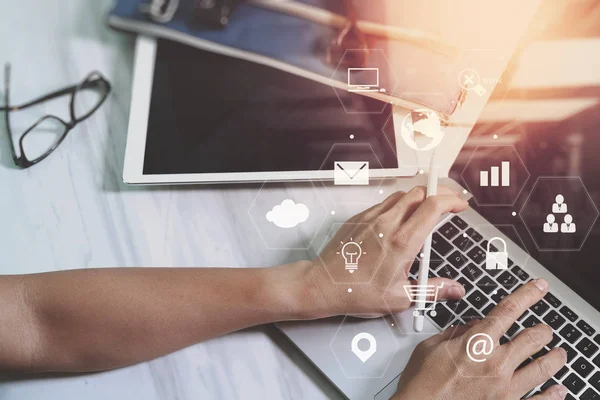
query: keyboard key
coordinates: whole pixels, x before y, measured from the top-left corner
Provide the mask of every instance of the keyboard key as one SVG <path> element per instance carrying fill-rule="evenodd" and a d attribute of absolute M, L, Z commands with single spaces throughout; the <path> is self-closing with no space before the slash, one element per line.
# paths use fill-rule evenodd
<path fill-rule="evenodd" d="M 536 314 L 536 315 L 541 316 L 545 314 L 546 312 L 550 307 L 544 300 L 540 300 L 529 309 Z"/>
<path fill-rule="evenodd" d="M 566 398 L 565 396 L 565 400 L 577 400 L 576 398 L 571 395 L 572 394 L 567 393 Z"/>
<path fill-rule="evenodd" d="M 444 265 L 444 266 L 437 271 L 436 271 L 439 276 L 442 277 L 454 280 L 455 279 L 459 276 L 459 273 L 451 266 L 447 264 Z"/>
<path fill-rule="evenodd" d="M 529 278 L 529 274 L 528 274 L 518 266 L 516 265 L 509 269 L 520 279 L 523 281 L 527 281 Z"/>
<path fill-rule="evenodd" d="M 543 319 L 545 323 L 555 330 L 557 330 L 566 322 L 565 318 L 560 315 L 559 313 L 554 310 L 550 310 L 547 315 L 545 315 Z"/>
<path fill-rule="evenodd" d="M 509 342 L 510 342 L 510 340 L 507 336 L 503 335 L 500 339 L 499 341 L 500 345 L 503 345 Z"/>
<path fill-rule="evenodd" d="M 501 273 L 504 270 L 496 269 L 489 269 L 491 270 L 486 269 L 485 270 L 490 276 L 494 277 Z"/>
<path fill-rule="evenodd" d="M 561 340 L 561 339 L 557 334 L 553 333 L 553 335 L 552 339 L 546 346 L 551 349 L 555 347 Z"/>
<path fill-rule="evenodd" d="M 581 320 L 577 322 L 577 327 L 578 327 L 585 333 L 589 336 L 593 336 L 595 333 L 595 329 L 591 327 L 588 323 L 583 320 Z"/>
<path fill-rule="evenodd" d="M 486 316 L 492 311 L 496 304 L 490 303 L 482 310 L 483 315 Z"/>
<path fill-rule="evenodd" d="M 453 248 L 453 246 L 447 241 L 438 233 L 434 232 L 432 236 L 432 246 L 437 252 L 443 256 L 447 255 Z"/>
<path fill-rule="evenodd" d="M 459 319 L 457 319 L 455 320 L 449 325 L 454 327 L 465 324 Z"/>
<path fill-rule="evenodd" d="M 438 262 L 439 264 L 443 263 L 444 260 L 442 256 L 441 256 L 437 253 L 435 251 L 431 250 L 430 256 L 430 260 L 433 262 Z"/>
<path fill-rule="evenodd" d="M 561 301 L 556 298 L 552 293 L 548 292 L 544 297 L 545 300 L 551 305 L 556 308 L 560 307 L 562 303 L 561 302 Z"/>
<path fill-rule="evenodd" d="M 480 310 L 488 303 L 488 300 L 486 296 L 480 291 L 476 289 L 467 297 L 467 301 Z"/>
<path fill-rule="evenodd" d="M 468 304 L 464 299 L 448 301 L 447 300 L 446 305 L 455 315 L 460 315 L 468 306 Z"/>
<path fill-rule="evenodd" d="M 467 252 L 467 256 L 477 265 L 480 265 L 486 258 L 486 254 L 484 250 L 477 246 L 476 246 L 471 249 L 471 250 Z"/>
<path fill-rule="evenodd" d="M 438 231 L 447 239 L 451 239 L 455 237 L 459 232 L 459 231 L 452 223 L 448 222 L 442 226 Z"/>
<path fill-rule="evenodd" d="M 578 377 L 575 373 L 571 373 L 563 382 L 563 385 L 567 387 L 572 393 L 576 395 L 577 394 L 585 387 L 585 382 Z"/>
<path fill-rule="evenodd" d="M 507 259 L 508 263 L 508 267 L 512 267 L 514 264 L 513 260 L 509 258 Z"/>
<path fill-rule="evenodd" d="M 450 310 L 441 303 L 437 303 L 435 309 L 435 316 L 432 315 L 432 311 L 429 311 L 428 314 L 435 323 L 442 328 L 444 328 L 451 323 L 450 322 L 454 320 L 455 316 Z"/>
<path fill-rule="evenodd" d="M 470 306 L 464 313 L 461 317 L 464 321 L 468 322 L 473 319 L 479 319 L 483 318 L 483 315 Z"/>
<path fill-rule="evenodd" d="M 595 373 L 594 373 L 590 379 L 588 380 L 589 384 L 595 388 L 595 389 L 600 391 L 600 371 L 599 371 Z"/>
<path fill-rule="evenodd" d="M 600 394 L 599 394 L 592 389 L 590 388 L 588 388 L 580 397 L 581 400 L 600 400 Z"/>
<path fill-rule="evenodd" d="M 509 328 L 506 333 L 509 337 L 513 337 L 521 328 L 521 327 L 518 323 L 514 322 Z"/>
<path fill-rule="evenodd" d="M 567 354 L 567 362 L 570 363 L 578 354 L 573 348 L 566 343 L 564 342 L 562 342 L 559 347 L 561 347 L 566 350 Z"/>
<path fill-rule="evenodd" d="M 571 368 L 581 376 L 584 378 L 586 378 L 592 373 L 594 369 L 593 365 L 588 362 L 584 357 L 579 357 L 576 361 L 572 363 Z"/>
<path fill-rule="evenodd" d="M 572 344 L 576 342 L 582 335 L 582 333 L 576 328 L 571 324 L 567 324 L 566 326 L 562 328 L 559 332 L 560 336 L 567 341 Z"/>
<path fill-rule="evenodd" d="M 475 282 L 483 273 L 482 269 L 472 263 L 468 263 L 461 271 L 470 281 Z"/>
<path fill-rule="evenodd" d="M 452 243 L 459 249 L 464 252 L 465 252 L 471 248 L 474 244 L 474 242 L 465 234 L 457 236 Z"/>
<path fill-rule="evenodd" d="M 561 379 L 569 370 L 570 369 L 566 366 L 564 366 L 553 376 L 557 379 Z"/>
<path fill-rule="evenodd" d="M 534 354 L 532 356 L 533 359 L 536 359 L 541 357 L 545 355 L 550 351 L 545 348 L 544 346 L 543 348 Z"/>
<path fill-rule="evenodd" d="M 600 344 L 600 334 L 599 334 L 594 337 L 594 341 L 599 344 Z"/>
<path fill-rule="evenodd" d="M 541 322 L 538 318 L 533 315 L 531 315 L 523 321 L 522 324 L 525 328 L 530 328 L 536 326 L 536 325 L 541 323 Z"/>
<path fill-rule="evenodd" d="M 493 301 L 497 304 L 501 302 L 507 295 L 508 297 L 508 292 L 501 288 L 500 288 L 494 293 L 493 293 L 491 297 Z"/>
<path fill-rule="evenodd" d="M 588 339 L 589 338 L 584 337 L 576 346 L 577 350 L 578 350 L 585 356 L 591 359 L 591 358 L 598 350 L 598 346 Z"/>
<path fill-rule="evenodd" d="M 505 271 L 501 273 L 499 277 L 497 279 L 500 284 L 505 288 L 510 291 L 518 282 L 517 278 L 510 272 L 506 269 Z"/>
<path fill-rule="evenodd" d="M 465 255 L 464 255 L 457 250 L 456 249 L 449 257 L 448 255 L 447 261 L 454 266 L 454 267 L 459 268 L 463 267 L 468 261 L 468 260 Z"/>
<path fill-rule="evenodd" d="M 476 284 L 478 288 L 484 292 L 489 295 L 497 289 L 499 285 L 488 276 L 483 276 Z"/>
<path fill-rule="evenodd" d="M 409 273 L 414 275 L 416 276 L 418 275 L 419 265 L 419 261 L 414 261 L 409 271 Z"/>
<path fill-rule="evenodd" d="M 460 277 L 457 281 L 459 283 L 465 288 L 465 293 L 468 293 L 473 289 L 474 285 L 465 278 L 464 277 Z"/>
<path fill-rule="evenodd" d="M 525 367 L 530 364 L 533 360 L 532 358 L 528 358 L 520 364 L 517 368 L 516 370 L 518 370 Z"/>
<path fill-rule="evenodd" d="M 543 391 L 554 385 L 556 385 L 558 384 L 555 380 L 551 378 L 545 383 L 541 386 L 541 390 Z"/>
<path fill-rule="evenodd" d="M 566 306 L 563 306 L 560 310 L 560 312 L 572 322 L 576 321 L 578 318 L 577 314 L 576 314 Z"/>
<path fill-rule="evenodd" d="M 517 321 L 521 321 L 526 318 L 526 317 L 530 315 L 530 312 L 527 310 L 517 318 Z"/>
<path fill-rule="evenodd" d="M 488 244 L 488 240 L 484 240 L 481 244 L 481 247 L 485 250 L 483 251 L 487 251 Z M 497 252 L 498 250 L 498 248 L 492 244 L 492 245 L 489 246 L 489 250 L 492 252 Z"/>
<path fill-rule="evenodd" d="M 463 219 L 458 216 L 454 216 L 451 220 L 459 229 L 463 230 L 467 228 L 468 226 L 468 225 Z"/>
<path fill-rule="evenodd" d="M 483 238 L 475 229 L 471 228 L 470 228 L 468 229 L 467 229 L 466 233 L 473 241 L 478 242 L 482 240 Z"/>

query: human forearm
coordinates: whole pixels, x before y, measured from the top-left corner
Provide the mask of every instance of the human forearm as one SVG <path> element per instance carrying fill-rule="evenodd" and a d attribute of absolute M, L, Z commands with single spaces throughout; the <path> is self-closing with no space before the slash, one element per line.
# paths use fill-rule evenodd
<path fill-rule="evenodd" d="M 32 313 L 31 323 L 22 327 L 36 337 L 27 343 L 35 343 L 34 358 L 20 357 L 2 361 L 5 368 L 41 371 L 84 371 L 110 369 L 152 359 L 210 338 L 251 326 L 283 320 L 320 317 L 318 298 L 313 296 L 309 285 L 305 284 L 309 267 L 307 262 L 272 268 L 240 269 L 181 268 L 177 269 L 155 268 L 89 269 L 30 275 L 23 277 L 23 290 L 27 314 Z M 28 365 L 9 365 L 26 359 Z"/>

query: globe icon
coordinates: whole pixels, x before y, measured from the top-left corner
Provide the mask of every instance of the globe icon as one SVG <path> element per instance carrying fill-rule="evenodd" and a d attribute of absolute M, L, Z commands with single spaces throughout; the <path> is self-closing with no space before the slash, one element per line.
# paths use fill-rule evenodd
<path fill-rule="evenodd" d="M 401 125 L 401 136 L 407 145 L 411 148 L 417 151 L 426 151 L 431 150 L 438 146 L 442 140 L 444 135 L 441 125 L 441 121 L 439 115 L 433 111 L 423 109 L 414 111 L 405 116 Z"/>

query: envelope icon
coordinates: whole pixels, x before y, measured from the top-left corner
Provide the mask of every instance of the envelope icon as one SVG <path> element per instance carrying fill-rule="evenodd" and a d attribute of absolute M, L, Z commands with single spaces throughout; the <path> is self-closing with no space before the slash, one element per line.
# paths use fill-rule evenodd
<path fill-rule="evenodd" d="M 340 161 L 334 163 L 334 185 L 369 185 L 369 162 L 361 161 L 357 162 L 353 161 Z"/>

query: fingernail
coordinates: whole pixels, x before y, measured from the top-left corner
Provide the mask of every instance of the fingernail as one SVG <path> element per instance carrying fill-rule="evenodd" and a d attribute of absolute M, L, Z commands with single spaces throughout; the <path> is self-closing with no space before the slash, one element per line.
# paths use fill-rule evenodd
<path fill-rule="evenodd" d="M 449 295 L 453 297 L 463 297 L 465 294 L 465 289 L 462 285 L 458 284 L 454 285 L 449 288 Z"/>
<path fill-rule="evenodd" d="M 539 278 L 541 279 L 537 279 L 533 282 L 535 282 L 535 286 L 541 291 L 543 291 L 547 290 L 549 286 L 548 282 L 544 279 L 543 279 Z"/>
<path fill-rule="evenodd" d="M 564 399 L 568 393 L 568 389 L 564 386 L 560 385 L 557 385 L 557 389 L 556 389 L 560 396 Z"/>

